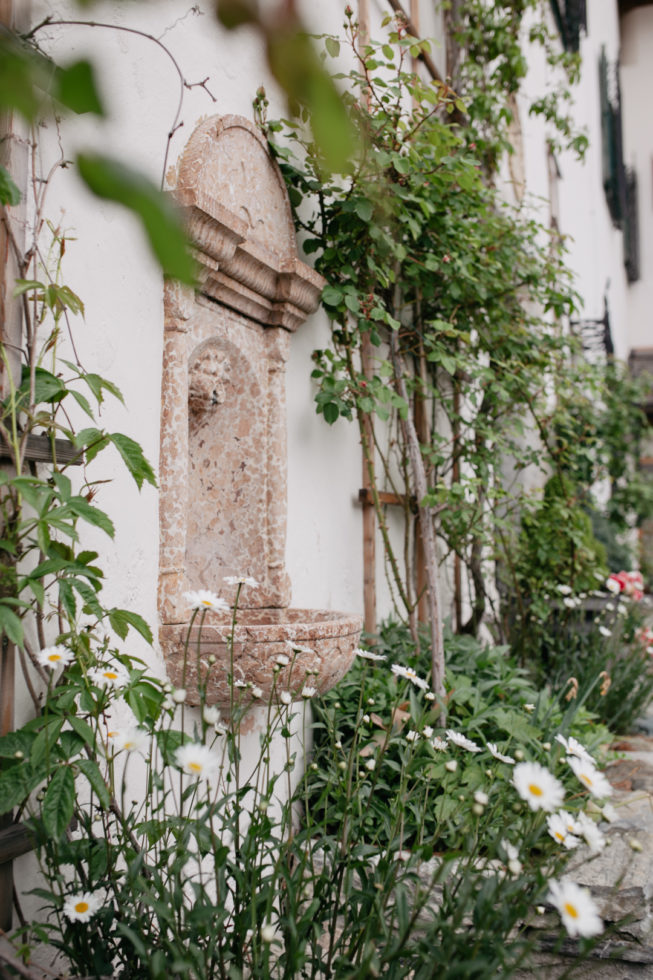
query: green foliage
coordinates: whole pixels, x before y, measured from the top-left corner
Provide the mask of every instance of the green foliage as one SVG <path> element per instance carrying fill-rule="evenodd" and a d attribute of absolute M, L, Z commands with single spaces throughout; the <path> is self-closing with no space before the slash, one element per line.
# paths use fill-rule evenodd
<path fill-rule="evenodd" d="M 37 124 L 39 119 L 69 111 L 78 114 L 91 113 L 100 117 L 104 115 L 103 99 L 95 77 L 94 65 L 87 59 L 81 59 L 65 66 L 58 65 L 38 47 L 35 38 L 38 29 L 24 37 L 6 30 L 0 38 L 0 111 L 16 111 L 30 124 Z M 90 190 L 99 197 L 117 202 L 129 210 L 140 220 L 151 247 L 164 273 L 189 284 L 194 282 L 194 268 L 182 224 L 168 197 L 145 176 L 122 163 L 102 154 L 81 153 L 76 162 L 78 174 Z M 0 168 L 0 203 L 14 205 L 18 203 L 20 192 L 11 176 L 4 168 Z"/>
<path fill-rule="evenodd" d="M 0 739 L 0 807 L 22 804 L 44 871 L 44 886 L 35 890 L 49 916 L 33 937 L 29 927 L 20 930 L 21 942 L 47 938 L 78 974 L 108 971 L 118 978 L 158 978 L 186 972 L 197 977 L 388 977 L 511 977 L 524 962 L 533 943 L 524 927 L 534 904 L 545 901 L 551 875 L 562 872 L 566 855 L 548 829 L 544 811 L 528 807 L 512 779 L 512 764 L 493 755 L 485 739 L 499 738 L 502 750 L 542 761 L 569 784 L 571 815 L 584 806 L 558 743 L 546 743 L 555 731 L 587 735 L 589 717 L 536 692 L 501 649 L 483 648 L 471 638 L 450 638 L 449 720 L 460 732 L 432 732 L 433 703 L 417 672 L 404 681 L 399 670 L 361 659 L 344 681 L 316 705 L 314 759 L 293 794 L 289 781 L 297 764 L 292 738 L 310 724 L 307 692 L 290 704 L 280 696 L 280 668 L 275 670 L 257 761 L 244 772 L 240 754 L 241 734 L 256 695 L 251 685 L 231 689 L 231 716 L 223 721 L 205 705 L 203 687 L 192 736 L 171 693 L 124 656 L 121 677 L 115 651 L 95 647 L 96 663 L 113 667 L 114 682 L 103 684 L 79 654 L 50 684 L 41 715 L 17 732 Z M 428 657 L 415 647 L 404 627 L 384 626 L 377 649 L 401 667 L 425 669 Z M 115 727 L 114 709 L 124 699 L 133 708 L 135 721 Z M 146 792 L 134 801 L 126 773 L 137 765 Z M 269 761 L 276 745 L 287 762 L 274 768 Z M 288 668 L 301 688 L 300 661 Z M 230 677 L 233 673 L 233 631 L 228 645 Z M 594 741 L 607 737 L 604 729 L 594 726 Z M 184 751 L 196 760 L 194 769 L 184 763 Z"/>

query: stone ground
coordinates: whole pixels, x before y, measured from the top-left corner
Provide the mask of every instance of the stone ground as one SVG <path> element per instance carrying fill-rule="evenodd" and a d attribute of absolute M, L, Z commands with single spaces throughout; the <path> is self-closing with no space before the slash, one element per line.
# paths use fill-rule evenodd
<path fill-rule="evenodd" d="M 608 766 L 607 774 L 614 788 L 612 801 L 618 813 L 617 821 L 602 827 L 611 844 L 599 855 L 590 859 L 588 854 L 576 853 L 567 875 L 590 889 L 600 908 L 606 927 L 604 938 L 585 961 L 577 962 L 577 943 L 570 940 L 555 954 L 548 952 L 555 941 L 555 915 L 543 916 L 534 924 L 541 934 L 532 968 L 519 974 L 519 980 L 560 980 L 564 977 L 599 980 L 653 980 L 653 705 L 645 716 L 637 724 L 640 733 L 623 738 L 612 747 L 623 756 Z"/>

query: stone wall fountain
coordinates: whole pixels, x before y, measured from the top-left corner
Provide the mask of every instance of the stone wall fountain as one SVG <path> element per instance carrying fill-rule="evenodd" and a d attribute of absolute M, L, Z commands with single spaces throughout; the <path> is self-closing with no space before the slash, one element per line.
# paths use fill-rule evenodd
<path fill-rule="evenodd" d="M 348 670 L 361 630 L 361 617 L 337 612 L 290 609 L 290 582 L 285 569 L 287 470 L 285 372 L 291 335 L 317 307 L 323 282 L 317 273 L 299 260 L 290 208 L 284 183 L 259 131 L 243 117 L 227 116 L 208 119 L 195 128 L 180 162 L 175 196 L 184 211 L 202 274 L 198 291 L 166 285 L 160 476 L 161 488 L 161 538 L 159 587 L 160 641 L 172 682 L 180 685 L 189 609 L 182 595 L 189 590 L 208 589 L 233 602 L 236 588 L 225 584 L 224 576 L 247 575 L 256 579 L 259 587 L 242 589 L 234 645 L 234 679 L 252 683 L 269 695 L 277 656 L 289 653 L 288 640 L 299 649 L 276 683 L 298 695 L 305 682 L 325 692 Z M 197 663 L 212 654 L 217 658 L 209 679 L 208 700 L 228 704 L 227 651 L 230 617 L 209 613 L 202 634 L 200 659 L 192 636 L 186 683 L 190 703 L 196 698 Z"/>

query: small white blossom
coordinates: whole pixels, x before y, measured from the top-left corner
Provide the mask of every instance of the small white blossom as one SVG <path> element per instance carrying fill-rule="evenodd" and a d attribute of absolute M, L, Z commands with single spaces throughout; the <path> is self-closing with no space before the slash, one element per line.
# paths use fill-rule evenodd
<path fill-rule="evenodd" d="M 603 798 L 610 796 L 612 792 L 612 788 L 605 775 L 595 768 L 593 764 L 573 756 L 567 758 L 567 762 L 579 780 L 589 791 L 594 797 Z"/>
<path fill-rule="evenodd" d="M 382 661 L 386 659 L 385 655 L 378 654 L 372 651 L 361 648 L 356 648 L 354 651 L 354 655 L 366 660 L 375 661 Z"/>
<path fill-rule="evenodd" d="M 234 687 L 238 689 L 243 689 L 247 687 L 247 683 L 243 680 L 242 679 L 238 679 L 234 681 Z"/>
<path fill-rule="evenodd" d="M 89 679 L 97 686 L 103 689 L 117 689 L 126 686 L 129 682 L 129 675 L 126 669 L 120 664 L 116 662 L 98 667 L 90 668 L 88 672 Z"/>
<path fill-rule="evenodd" d="M 480 790 L 474 791 L 474 798 L 475 802 L 483 806 L 487 805 L 489 798 L 487 794 Z"/>
<path fill-rule="evenodd" d="M 280 702 L 285 705 L 290 705 L 292 702 L 292 696 L 290 692 L 285 690 L 280 693 L 279 698 Z"/>
<path fill-rule="evenodd" d="M 553 880 L 549 882 L 550 890 L 548 899 L 560 914 L 564 926 L 569 936 L 578 936 L 589 937 L 600 934 L 603 930 L 603 925 L 596 906 L 589 891 L 568 879 L 563 879 L 559 882 Z"/>
<path fill-rule="evenodd" d="M 36 657 L 39 664 L 51 670 L 61 666 L 66 666 L 74 661 L 74 654 L 69 650 L 62 646 L 50 646 L 40 650 Z"/>
<path fill-rule="evenodd" d="M 205 705 L 203 709 L 203 719 L 207 725 L 216 725 L 219 721 L 221 716 L 219 708 L 216 706 L 211 706 Z"/>
<path fill-rule="evenodd" d="M 556 810 L 561 806 L 564 796 L 564 790 L 562 785 L 550 771 L 536 762 L 524 762 L 517 765 L 513 773 L 513 784 L 521 798 L 525 800 L 532 810 L 542 809 L 549 812 Z"/>
<path fill-rule="evenodd" d="M 293 654 L 315 655 L 315 650 L 309 647 L 298 643 L 293 641 L 286 641 L 287 646 L 291 650 Z"/>
<path fill-rule="evenodd" d="M 571 735 L 568 739 L 558 733 L 554 739 L 563 746 L 568 756 L 574 756 L 586 762 L 590 765 L 595 765 L 594 759 L 583 745 Z"/>
<path fill-rule="evenodd" d="M 570 826 L 576 827 L 572 817 L 564 811 L 559 812 L 550 814 L 547 818 L 547 825 L 548 831 L 551 837 L 566 848 L 571 850 L 580 844 L 580 838 L 570 831 Z"/>
<path fill-rule="evenodd" d="M 572 594 L 573 590 L 569 585 L 565 584 L 561 584 L 556 586 L 557 590 L 560 594 L 568 596 Z"/>
<path fill-rule="evenodd" d="M 317 692 L 315 687 L 307 686 L 309 685 L 304 685 L 301 692 L 301 696 L 306 699 L 310 699 L 314 697 Z"/>
<path fill-rule="evenodd" d="M 98 911 L 102 904 L 103 900 L 99 893 L 86 891 L 87 892 L 70 895 L 65 899 L 63 907 L 63 914 L 71 921 L 86 922 Z"/>
<path fill-rule="evenodd" d="M 274 940 L 276 932 L 275 928 L 271 924 L 267 923 L 261 927 L 260 932 L 261 940 L 266 943 L 270 943 Z"/>
<path fill-rule="evenodd" d="M 450 729 L 446 731 L 447 740 L 452 743 L 470 752 L 475 753 L 482 751 L 481 747 L 461 733 L 460 733 Z"/>
<path fill-rule="evenodd" d="M 220 757 L 203 743 L 188 742 L 179 747 L 175 754 L 175 761 L 179 768 L 194 778 L 208 780 L 216 773 L 220 764 Z"/>
<path fill-rule="evenodd" d="M 600 625 L 598 628 L 599 633 L 603 636 L 606 637 L 611 637 L 612 635 L 612 631 L 604 625 Z"/>
<path fill-rule="evenodd" d="M 276 658 L 276 664 L 282 667 L 289 665 L 289 658 L 283 654 L 279 654 Z"/>
<path fill-rule="evenodd" d="M 259 585 L 259 582 L 254 578 L 250 576 L 227 576 L 223 579 L 228 585 L 235 586 L 239 585 L 244 586 L 248 586 L 256 589 Z"/>
<path fill-rule="evenodd" d="M 406 740 L 410 742 L 416 741 L 419 737 L 419 732 L 412 730 L 406 733 Z"/>
<path fill-rule="evenodd" d="M 535 709 L 535 705 L 531 703 L 525 703 L 523 707 L 526 712 L 531 713 L 536 710 Z"/>
<path fill-rule="evenodd" d="M 182 688 L 177 688 L 172 691 L 171 696 L 172 701 L 176 704 L 182 704 L 186 701 L 187 693 L 186 689 Z"/>
<path fill-rule="evenodd" d="M 590 849 L 592 854 L 597 854 L 601 852 L 606 845 L 606 838 L 595 823 L 586 813 L 580 812 L 577 817 L 577 821 L 578 831 L 583 838 Z"/>
<path fill-rule="evenodd" d="M 251 694 L 253 698 L 258 699 L 262 697 L 263 692 L 261 688 L 257 686 L 253 686 L 251 692 Z"/>
<path fill-rule="evenodd" d="M 445 769 L 450 772 L 456 772 L 458 765 L 457 760 L 453 759 L 449 759 L 445 764 Z"/>
<path fill-rule="evenodd" d="M 492 756 L 498 760 L 506 764 L 513 765 L 515 764 L 515 759 L 510 756 L 502 754 L 494 743 L 487 743 L 487 747 Z"/>
<path fill-rule="evenodd" d="M 431 743 L 435 751 L 445 751 L 448 747 L 448 742 L 437 736 L 432 739 Z"/>
<path fill-rule="evenodd" d="M 391 669 L 393 674 L 404 679 L 408 680 L 420 689 L 425 690 L 428 688 L 428 683 L 420 677 L 417 674 L 412 668 L 403 666 L 398 664 L 392 664 Z"/>
<path fill-rule="evenodd" d="M 126 729 L 114 731 L 108 733 L 115 751 L 139 752 L 146 755 L 149 752 L 150 744 L 150 735 L 145 731 L 137 727 L 131 727 Z"/>
<path fill-rule="evenodd" d="M 224 612 L 230 610 L 226 601 L 214 593 L 207 590 L 198 590 L 184 593 L 184 597 L 191 609 L 208 610 L 216 612 Z"/>
<path fill-rule="evenodd" d="M 435 694 L 431 691 L 427 691 L 424 696 L 426 700 L 430 701 L 434 701 L 435 699 Z"/>

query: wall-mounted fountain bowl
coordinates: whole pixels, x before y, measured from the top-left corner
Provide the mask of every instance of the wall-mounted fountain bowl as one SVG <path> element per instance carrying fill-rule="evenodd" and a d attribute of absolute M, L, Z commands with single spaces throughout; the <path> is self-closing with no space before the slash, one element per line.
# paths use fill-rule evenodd
<path fill-rule="evenodd" d="M 235 689 L 237 696 L 241 684 L 249 685 L 241 697 L 251 697 L 252 689 L 259 688 L 261 700 L 278 699 L 281 692 L 287 691 L 297 700 L 305 686 L 313 688 L 319 693 L 327 692 L 345 675 L 352 663 L 362 628 L 362 617 L 347 613 L 309 609 L 268 608 L 239 610 L 233 639 L 233 681 L 240 686 Z M 186 686 L 188 704 L 198 704 L 198 669 L 207 684 L 206 701 L 226 707 L 230 702 L 230 693 L 227 679 L 230 667 L 229 641 L 232 626 L 230 615 L 209 613 L 201 629 L 192 627 L 186 653 L 187 625 L 168 625 L 161 628 L 160 638 L 171 682 L 177 687 Z"/>

